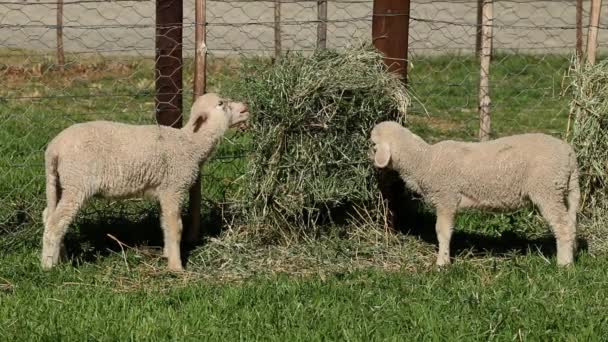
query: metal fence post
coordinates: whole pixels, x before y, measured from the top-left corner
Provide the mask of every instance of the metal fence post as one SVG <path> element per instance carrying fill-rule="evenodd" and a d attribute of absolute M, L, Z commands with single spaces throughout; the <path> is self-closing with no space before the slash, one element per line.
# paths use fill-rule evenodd
<path fill-rule="evenodd" d="M 581 62 L 583 55 L 583 27 L 582 23 L 583 19 L 583 0 L 576 0 L 576 52 L 577 60 Z"/>
<path fill-rule="evenodd" d="M 274 0 L 274 38 L 275 58 L 279 58 L 282 49 L 281 44 L 281 0 Z"/>
<path fill-rule="evenodd" d="M 195 0 L 195 65 L 193 83 L 193 103 L 197 97 L 203 95 L 206 91 L 206 55 L 207 51 L 206 42 L 206 0 Z M 185 236 L 185 240 L 190 243 L 198 241 L 201 235 L 201 188 L 200 171 L 195 183 L 190 190 L 189 211 L 191 220 L 189 228 Z"/>
<path fill-rule="evenodd" d="M 322 49 L 326 48 L 327 44 L 327 0 L 317 0 L 317 17 L 318 21 L 317 28 L 317 48 Z"/>
<path fill-rule="evenodd" d="M 408 51 L 410 0 L 374 0 L 373 7 L 372 30 L 372 41 L 375 47 L 384 54 L 384 62 L 387 66 L 389 71 L 395 72 L 401 76 L 404 83 L 407 82 Z M 394 229 L 398 229 L 405 218 L 404 212 L 408 210 L 405 206 L 405 188 L 403 182 L 396 173 L 384 170 L 379 173 L 379 187 L 386 205 L 388 225 Z"/>
<path fill-rule="evenodd" d="M 57 47 L 57 63 L 61 72 L 64 70 L 65 62 L 64 52 L 63 35 L 63 7 L 64 5 L 63 0 L 57 0 L 56 23 Z"/>
<path fill-rule="evenodd" d="M 481 57 L 481 50 L 482 30 L 482 22 L 483 12 L 482 14 L 483 4 L 484 0 L 477 0 L 477 23 L 476 34 L 475 53 L 477 57 Z"/>
<path fill-rule="evenodd" d="M 155 103 L 157 124 L 166 125 L 178 128 L 182 126 L 182 69 L 183 65 L 182 56 L 182 36 L 183 14 L 183 5 L 182 0 L 156 0 L 156 57 L 155 74 L 156 92 Z"/>
<path fill-rule="evenodd" d="M 400 74 L 405 82 L 407 81 L 408 36 L 409 32 L 410 4 L 410 0 L 374 0 L 373 7 L 372 32 L 372 40 L 375 47 L 385 54 L 384 61 L 390 71 Z"/>

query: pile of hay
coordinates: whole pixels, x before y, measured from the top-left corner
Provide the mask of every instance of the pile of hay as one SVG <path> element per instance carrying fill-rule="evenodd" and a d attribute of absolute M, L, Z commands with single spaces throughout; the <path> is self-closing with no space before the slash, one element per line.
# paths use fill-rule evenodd
<path fill-rule="evenodd" d="M 381 54 L 368 45 L 340 51 L 320 50 L 309 56 L 289 54 L 270 64 L 251 63 L 243 68 L 239 90 L 232 94 L 246 100 L 253 116 L 250 120 L 251 147 L 241 190 L 236 196 L 242 207 L 238 210 L 248 227 L 265 228 L 266 232 L 279 233 L 281 237 L 287 232 L 306 236 L 317 235 L 322 228 L 349 221 L 355 210 L 366 211 L 367 217 L 379 217 L 379 194 L 372 164 L 368 161 L 369 134 L 374 124 L 384 120 L 403 121 L 410 100 L 403 85 L 397 76 L 386 71 Z"/>
<path fill-rule="evenodd" d="M 604 60 L 595 65 L 584 65 L 573 63 L 568 75 L 569 89 L 572 95 L 569 140 L 576 150 L 580 171 L 581 199 L 581 214 L 579 224 L 582 238 L 587 239 L 590 251 L 601 252 L 608 252 L 608 106 L 608 60 Z"/>

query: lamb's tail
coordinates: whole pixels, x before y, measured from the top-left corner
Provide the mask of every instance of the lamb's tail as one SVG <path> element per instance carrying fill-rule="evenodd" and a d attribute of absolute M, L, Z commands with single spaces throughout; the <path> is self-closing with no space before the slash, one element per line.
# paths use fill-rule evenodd
<path fill-rule="evenodd" d="M 53 213 L 61 197 L 61 187 L 59 179 L 58 166 L 58 155 L 50 155 L 45 158 L 46 178 L 46 188 L 47 206 L 43 212 L 43 221 L 46 226 L 47 216 Z"/>
<path fill-rule="evenodd" d="M 580 200 L 580 196 L 579 175 L 578 166 L 575 153 L 572 153 L 571 158 L 571 172 L 569 180 L 567 201 L 568 207 L 568 217 L 572 225 L 575 226 L 576 224 L 576 218 Z"/>

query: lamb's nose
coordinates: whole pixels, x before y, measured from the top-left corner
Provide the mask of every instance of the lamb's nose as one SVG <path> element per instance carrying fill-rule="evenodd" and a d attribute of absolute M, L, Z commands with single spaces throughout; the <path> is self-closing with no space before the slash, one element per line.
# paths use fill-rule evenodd
<path fill-rule="evenodd" d="M 242 110 L 241 109 L 240 113 L 244 113 L 248 111 L 248 109 L 246 105 L 243 105 Z"/>

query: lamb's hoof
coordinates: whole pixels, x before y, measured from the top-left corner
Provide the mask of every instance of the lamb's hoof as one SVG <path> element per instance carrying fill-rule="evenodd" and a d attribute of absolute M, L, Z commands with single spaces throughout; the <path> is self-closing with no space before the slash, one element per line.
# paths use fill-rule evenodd
<path fill-rule="evenodd" d="M 445 259 L 438 259 L 436 263 L 436 266 L 437 270 L 441 271 L 447 269 L 451 263 L 449 258 Z"/>
<path fill-rule="evenodd" d="M 41 264 L 42 269 L 46 271 L 50 270 L 55 266 L 56 266 L 58 262 L 53 259 L 56 259 L 50 256 L 46 256 L 48 257 L 42 257 Z"/>
<path fill-rule="evenodd" d="M 571 253 L 560 253 L 558 250 L 557 257 L 557 264 L 560 266 L 565 267 L 569 266 L 573 264 L 574 255 Z"/>
<path fill-rule="evenodd" d="M 171 262 L 168 266 L 168 270 L 171 272 L 174 272 L 179 273 L 184 271 L 184 270 L 181 264 L 177 265 L 178 264 L 173 264 L 172 266 Z"/>

